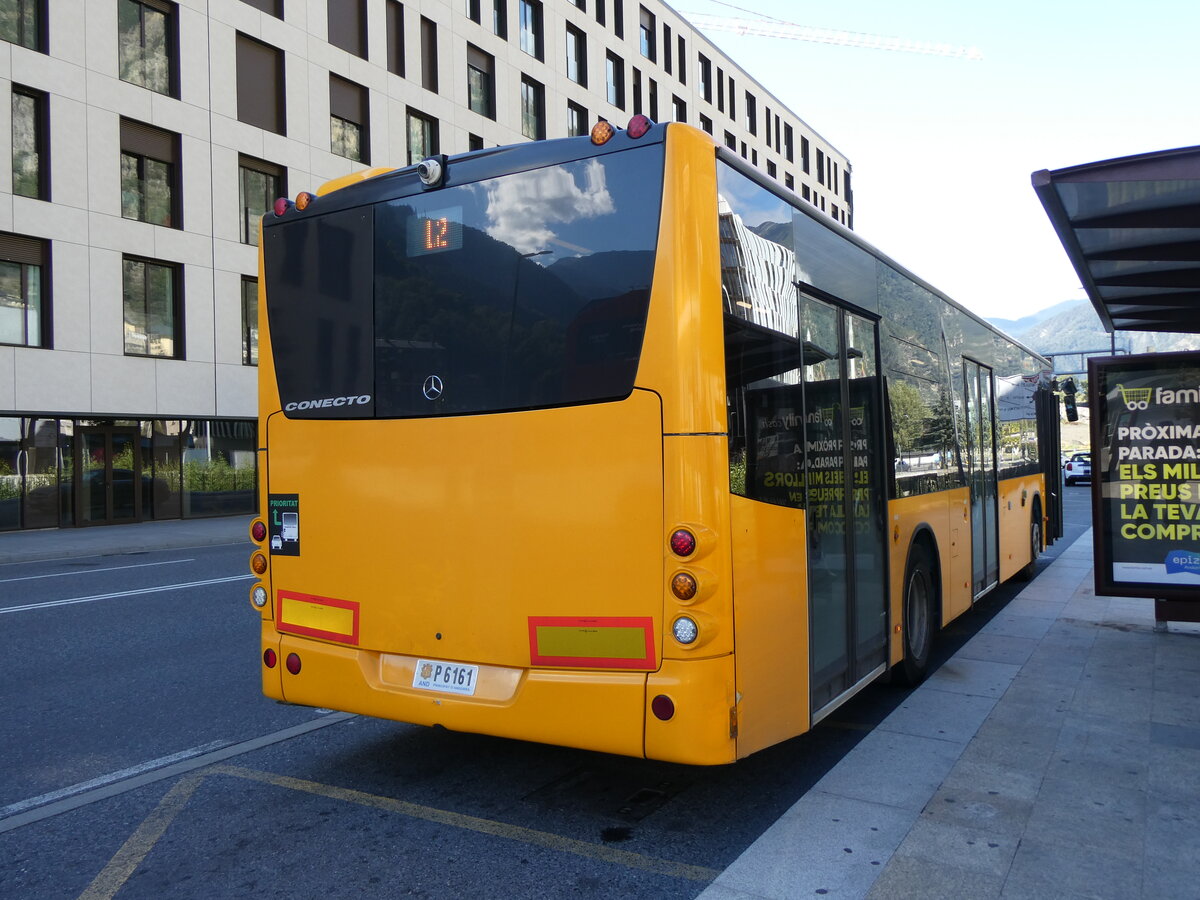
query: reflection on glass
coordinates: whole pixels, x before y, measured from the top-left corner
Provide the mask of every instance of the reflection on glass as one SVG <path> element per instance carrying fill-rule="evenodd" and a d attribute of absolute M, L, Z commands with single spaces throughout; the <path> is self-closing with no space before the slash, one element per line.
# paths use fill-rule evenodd
<path fill-rule="evenodd" d="M 184 516 L 191 517 L 253 513 L 256 508 L 256 486 L 255 423 L 245 421 L 194 420 L 184 423 L 182 438 L 182 479 Z M 170 460 L 173 451 L 164 437 L 162 448 L 165 460 Z"/>

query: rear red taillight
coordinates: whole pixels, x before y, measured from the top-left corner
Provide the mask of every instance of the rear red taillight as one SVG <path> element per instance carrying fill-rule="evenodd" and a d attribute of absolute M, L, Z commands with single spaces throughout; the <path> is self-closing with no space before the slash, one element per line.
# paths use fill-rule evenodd
<path fill-rule="evenodd" d="M 277 663 L 277 655 L 274 649 L 267 648 L 263 654 L 263 659 L 264 665 L 268 668 L 274 668 Z"/>
<path fill-rule="evenodd" d="M 285 664 L 289 673 L 296 676 L 301 670 L 301 660 L 297 653 L 292 652 L 287 656 Z"/>
<path fill-rule="evenodd" d="M 627 128 L 627 133 L 630 137 L 635 139 L 643 136 L 652 128 L 653 123 L 647 116 L 639 114 L 632 117 L 629 122 Z"/>
<path fill-rule="evenodd" d="M 267 528 L 264 522 L 260 520 L 255 520 L 251 526 L 251 538 L 257 543 L 261 543 L 265 541 L 267 536 Z"/>
<path fill-rule="evenodd" d="M 683 557 L 689 556 L 696 550 L 696 538 L 692 533 L 684 529 L 678 529 L 671 535 L 670 542 L 671 550 L 677 555 Z"/>
<path fill-rule="evenodd" d="M 278 217 L 283 216 L 292 205 L 290 201 L 285 197 L 280 197 L 275 200 L 273 206 L 274 214 Z"/>

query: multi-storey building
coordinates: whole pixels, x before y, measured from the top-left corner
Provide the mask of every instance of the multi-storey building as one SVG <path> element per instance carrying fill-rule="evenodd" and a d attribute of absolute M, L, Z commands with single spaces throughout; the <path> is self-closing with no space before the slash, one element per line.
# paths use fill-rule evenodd
<path fill-rule="evenodd" d="M 276 199 L 367 166 L 405 166 L 437 152 L 450 154 L 518 141 L 584 134 L 599 116 L 621 125 L 635 114 L 696 125 L 840 223 L 852 227 L 850 165 L 836 150 L 669 7 L 653 0 L 24 0 L 0 0 L 0 84 L 8 91 L 10 172 L 0 166 L 0 530 L 254 511 L 257 334 L 257 220 Z"/>

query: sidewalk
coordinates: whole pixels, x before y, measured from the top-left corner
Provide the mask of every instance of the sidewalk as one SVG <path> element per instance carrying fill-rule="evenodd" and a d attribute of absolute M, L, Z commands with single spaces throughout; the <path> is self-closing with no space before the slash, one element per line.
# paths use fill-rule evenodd
<path fill-rule="evenodd" d="M 1200 885 L 1200 626 L 1171 623 L 1169 633 L 1154 633 L 1153 601 L 1094 596 L 1090 530 L 1072 545 L 789 810 L 700 895 L 705 900 L 824 897 L 855 898 L 1198 898 Z"/>
<path fill-rule="evenodd" d="M 132 524 L 0 533 L 0 565 L 43 560 L 107 555 L 161 549 L 173 549 L 245 542 L 249 553 L 249 526 L 252 516 L 240 515 L 212 518 L 156 521 Z"/>

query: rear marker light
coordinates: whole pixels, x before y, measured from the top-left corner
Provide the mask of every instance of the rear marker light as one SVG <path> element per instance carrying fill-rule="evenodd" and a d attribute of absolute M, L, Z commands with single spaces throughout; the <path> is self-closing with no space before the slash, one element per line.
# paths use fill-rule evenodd
<path fill-rule="evenodd" d="M 683 557 L 689 556 L 696 550 L 696 539 L 692 533 L 684 529 L 679 529 L 672 534 L 670 540 L 670 545 L 673 552 L 677 555 Z"/>
<path fill-rule="evenodd" d="M 266 572 L 268 565 L 266 557 L 261 553 L 255 553 L 251 559 L 251 567 L 254 573 L 258 575 L 262 575 Z"/>
<path fill-rule="evenodd" d="M 671 587 L 672 592 L 676 598 L 682 601 L 687 601 L 694 598 L 698 588 L 696 580 L 690 573 L 684 572 L 679 572 L 672 578 Z"/>
<path fill-rule="evenodd" d="M 262 609 L 267 605 L 268 597 L 267 591 L 263 585 L 256 585 L 253 590 L 251 597 L 253 605 L 258 609 Z"/>
<path fill-rule="evenodd" d="M 593 144 L 599 146 L 608 142 L 615 134 L 615 128 L 609 123 L 603 119 L 595 124 L 591 130 L 591 140 Z"/>
<path fill-rule="evenodd" d="M 263 659 L 264 665 L 268 668 L 274 668 L 277 663 L 277 655 L 274 649 L 267 648 L 263 654 Z"/>
<path fill-rule="evenodd" d="M 257 543 L 261 543 L 265 541 L 267 536 L 267 528 L 265 524 L 262 520 L 255 520 L 251 526 L 251 538 Z"/>
<path fill-rule="evenodd" d="M 698 637 L 698 626 L 694 620 L 686 616 L 681 616 L 674 621 L 672 625 L 672 632 L 676 641 L 683 645 L 689 645 L 695 642 Z"/>
<path fill-rule="evenodd" d="M 273 206 L 274 214 L 278 217 L 283 216 L 293 204 L 285 197 L 280 197 L 275 200 Z"/>
<path fill-rule="evenodd" d="M 299 655 L 293 652 L 287 656 L 285 664 L 289 673 L 296 676 L 301 670 L 301 661 Z"/>
<path fill-rule="evenodd" d="M 658 720 L 667 721 L 673 717 L 675 710 L 673 701 L 667 695 L 656 695 L 651 702 L 651 710 Z"/>
<path fill-rule="evenodd" d="M 305 209 L 316 199 L 314 195 L 308 192 L 300 192 L 297 196 L 295 203 L 296 208 L 302 211 Z"/>
<path fill-rule="evenodd" d="M 644 115 L 638 114 L 631 118 L 627 127 L 627 132 L 630 137 L 636 139 L 645 135 L 653 125 L 652 121 Z"/>

